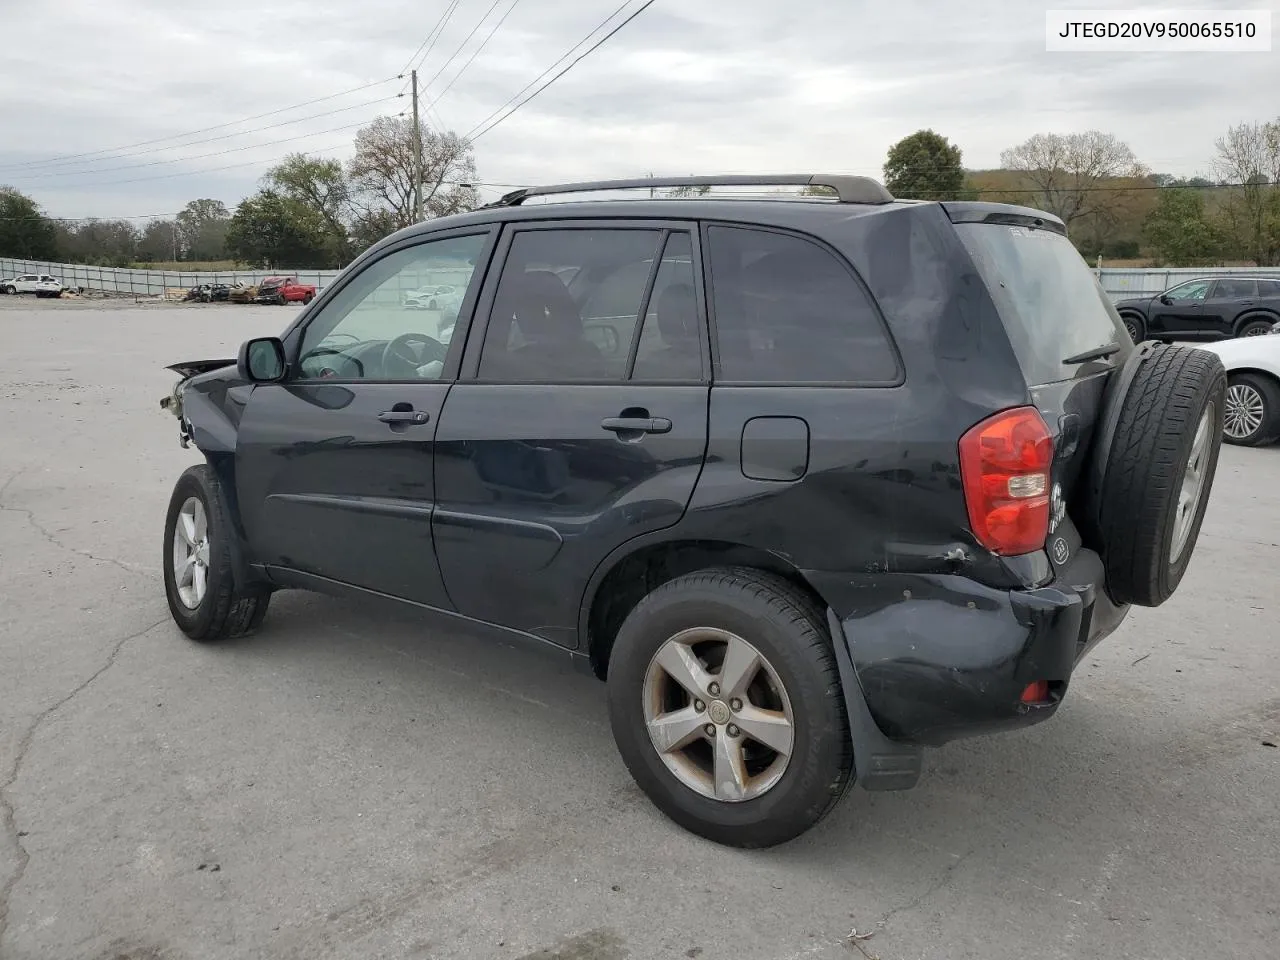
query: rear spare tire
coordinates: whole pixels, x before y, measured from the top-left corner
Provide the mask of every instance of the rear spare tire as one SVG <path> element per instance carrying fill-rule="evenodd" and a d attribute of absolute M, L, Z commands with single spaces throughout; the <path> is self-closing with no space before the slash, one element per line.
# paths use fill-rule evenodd
<path fill-rule="evenodd" d="M 1194 549 L 1214 479 L 1221 444 L 1227 377 L 1218 355 L 1190 347 L 1153 344 L 1121 399 L 1114 435 L 1107 456 L 1099 503 L 1098 521 L 1110 596 L 1117 602 L 1155 607 L 1167 600 L 1179 585 Z"/>

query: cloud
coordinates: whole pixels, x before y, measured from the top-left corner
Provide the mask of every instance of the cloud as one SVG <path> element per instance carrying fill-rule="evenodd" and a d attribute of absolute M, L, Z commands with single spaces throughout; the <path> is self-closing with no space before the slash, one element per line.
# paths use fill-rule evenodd
<path fill-rule="evenodd" d="M 917 129 L 930 126 L 960 144 L 969 167 L 994 167 L 1002 150 L 1038 132 L 1101 129 L 1120 135 L 1152 168 L 1184 175 L 1206 170 L 1226 125 L 1273 117 L 1274 54 L 1064 54 L 1044 51 L 1044 10 L 1059 3 L 989 0 L 982 6 L 921 0 L 826 0 L 800 12 L 775 0 L 661 0 L 541 95 L 477 139 L 476 154 L 481 179 L 499 185 L 656 174 L 821 170 L 879 175 L 888 146 Z M 339 157 L 348 154 L 354 130 L 324 131 L 407 108 L 407 97 L 361 107 L 375 97 L 395 98 L 405 84 L 395 80 L 448 6 L 446 0 L 270 0 L 226 0 L 215 7 L 176 0 L 45 0 L 0 61 L 0 179 L 31 194 L 56 216 L 109 216 L 172 212 L 194 197 L 214 196 L 232 205 L 252 190 L 271 163 L 296 148 Z M 425 91 L 426 122 L 468 133 L 578 41 L 616 5 L 612 0 L 521 0 L 488 45 L 445 94 L 434 102 L 512 0 L 504 0 L 442 72 L 492 0 L 462 0 L 421 67 Z M 376 82 L 374 87 L 235 126 L 207 129 Z M 1255 0 L 1199 0 L 1198 7 L 1266 7 Z M 156 144 L 130 145 L 201 129 L 208 131 Z M 91 157 L 50 162 L 50 158 L 90 152 Z"/>

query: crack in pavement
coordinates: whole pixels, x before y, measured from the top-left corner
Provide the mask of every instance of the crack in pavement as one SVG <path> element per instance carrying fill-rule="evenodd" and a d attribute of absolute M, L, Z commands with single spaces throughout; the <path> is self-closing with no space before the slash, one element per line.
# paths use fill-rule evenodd
<path fill-rule="evenodd" d="M 926 901 L 944 888 L 953 880 L 955 872 L 975 851 L 971 850 L 961 855 L 957 856 L 955 860 L 945 868 L 941 875 L 921 893 L 909 901 L 905 903 L 890 909 L 876 922 L 874 929 L 878 930 L 884 928 L 892 918 L 901 913 L 916 909 Z"/>
<path fill-rule="evenodd" d="M 141 630 L 116 641 L 103 665 L 67 694 L 37 714 L 19 740 L 10 772 L 0 787 L 0 816 L 5 836 L 11 840 L 17 851 L 17 869 L 0 889 L 0 945 L 7 931 L 11 895 L 24 876 L 30 857 L 17 830 L 14 807 L 6 794 L 17 780 L 24 760 L 37 731 L 46 720 L 89 687 L 115 664 L 124 647 L 130 642 L 140 638 L 168 621 L 167 615 Z"/>
<path fill-rule="evenodd" d="M 152 575 L 151 571 L 115 558 L 99 556 L 92 553 L 69 546 L 61 541 L 35 519 L 34 512 L 28 508 L 0 505 L 0 511 L 24 514 L 30 526 L 43 536 L 50 544 L 58 548 L 100 563 L 108 563 L 137 576 L 145 577 L 149 579 Z"/>

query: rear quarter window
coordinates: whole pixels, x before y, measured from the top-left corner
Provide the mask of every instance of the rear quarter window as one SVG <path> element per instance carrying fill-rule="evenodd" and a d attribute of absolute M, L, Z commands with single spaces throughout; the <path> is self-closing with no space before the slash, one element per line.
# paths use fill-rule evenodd
<path fill-rule="evenodd" d="M 960 223 L 955 226 L 998 310 L 1028 384 L 1037 385 L 1071 379 L 1088 371 L 1089 365 L 1063 363 L 1072 356 L 1100 347 L 1124 342 L 1127 335 L 1119 315 L 1088 266 L 1067 237 L 1049 230 L 992 223 Z"/>
<path fill-rule="evenodd" d="M 715 225 L 707 229 L 717 348 L 715 378 L 736 383 L 837 384 L 885 385 L 898 382 L 900 375 L 897 357 L 874 303 L 850 268 L 822 245 L 801 237 L 763 229 Z"/>

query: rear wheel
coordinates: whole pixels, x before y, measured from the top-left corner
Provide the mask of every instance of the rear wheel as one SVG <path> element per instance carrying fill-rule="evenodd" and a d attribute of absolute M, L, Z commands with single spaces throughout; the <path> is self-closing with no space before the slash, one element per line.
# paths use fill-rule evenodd
<path fill-rule="evenodd" d="M 1249 337 L 1269 334 L 1275 325 L 1274 321 L 1262 319 L 1248 321 L 1241 326 L 1238 333 L 1238 337 Z"/>
<path fill-rule="evenodd" d="M 608 689 L 611 724 L 621 756 L 640 787 L 665 814 L 690 831 L 717 842 L 738 847 L 765 847 L 791 840 L 818 822 L 843 794 L 852 773 L 853 758 L 838 670 L 821 613 L 805 595 L 781 578 L 756 570 L 720 569 L 691 573 L 660 586 L 637 605 L 620 628 L 609 662 Z"/>
<path fill-rule="evenodd" d="M 307 292 L 302 299 L 303 306 L 310 304 L 314 298 L 313 293 Z"/>
<path fill-rule="evenodd" d="M 188 468 L 176 482 L 167 513 L 164 538 L 164 582 L 172 618 L 190 639 L 211 641 L 248 634 L 264 620 L 270 598 L 269 588 L 256 584 L 236 585 L 229 539 L 233 533 L 219 480 L 209 465 L 203 464 Z"/>
<path fill-rule="evenodd" d="M 1225 405 L 1226 412 L 1223 427 L 1224 442 L 1246 446 L 1261 446 L 1280 439 L 1280 382 L 1263 374 L 1240 373 L 1230 375 Z"/>
<path fill-rule="evenodd" d="M 1115 601 L 1155 607 L 1167 600 L 1179 585 L 1194 549 L 1216 472 L 1226 400 L 1226 375 L 1219 358 L 1211 352 L 1188 347 L 1162 345 L 1155 348 L 1139 369 L 1123 399 L 1101 493 L 1099 523 L 1104 550 L 1108 590 Z"/>

